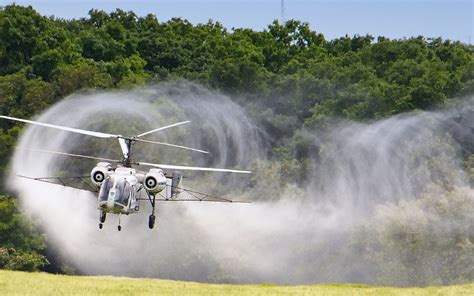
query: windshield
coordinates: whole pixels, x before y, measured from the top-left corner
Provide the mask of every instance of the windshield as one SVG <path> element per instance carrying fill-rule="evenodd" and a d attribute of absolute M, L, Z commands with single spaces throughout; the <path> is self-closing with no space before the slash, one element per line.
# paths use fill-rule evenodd
<path fill-rule="evenodd" d="M 117 179 L 114 185 L 115 186 L 113 191 L 115 191 L 114 196 L 115 203 L 116 202 L 125 205 L 127 205 L 129 200 L 131 190 L 131 186 L 130 185 L 125 179 L 121 178 Z M 112 194 L 112 192 L 109 193 Z"/>
<path fill-rule="evenodd" d="M 109 195 L 109 191 L 111 186 L 111 182 L 110 177 L 107 177 L 104 181 L 100 189 L 99 196 L 99 202 L 102 201 L 107 201 L 108 195 Z"/>

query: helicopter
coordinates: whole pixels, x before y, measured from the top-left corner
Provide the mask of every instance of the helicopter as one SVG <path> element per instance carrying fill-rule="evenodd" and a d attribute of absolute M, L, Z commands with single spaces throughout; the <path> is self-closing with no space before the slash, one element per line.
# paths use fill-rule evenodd
<path fill-rule="evenodd" d="M 190 121 L 184 121 L 157 128 L 134 136 L 126 136 L 56 125 L 47 123 L 0 115 L 0 118 L 50 128 L 61 130 L 103 139 L 117 139 L 123 155 L 123 159 L 113 159 L 55 151 L 27 148 L 23 150 L 96 160 L 100 161 L 92 169 L 89 175 L 75 176 L 33 177 L 21 175 L 17 175 L 18 177 L 84 190 L 97 194 L 97 208 L 99 212 L 99 229 L 102 229 L 108 214 L 117 214 L 119 219 L 117 230 L 121 232 L 122 226 L 120 220 L 121 215 L 127 215 L 139 212 L 141 200 L 148 200 L 151 206 L 151 213 L 148 218 L 148 227 L 153 230 L 156 219 L 156 203 L 163 201 L 193 201 L 241 203 L 248 203 L 248 201 L 239 201 L 200 192 L 181 187 L 181 183 L 184 176 L 180 171 L 196 171 L 250 174 L 250 171 L 229 169 L 183 166 L 133 161 L 133 147 L 136 142 L 142 142 L 165 146 L 208 154 L 208 151 L 184 146 L 144 139 L 142 137 L 171 128 L 190 123 Z M 151 168 L 147 170 L 138 170 L 131 166 L 146 166 Z M 173 170 L 170 175 L 163 170 Z"/>

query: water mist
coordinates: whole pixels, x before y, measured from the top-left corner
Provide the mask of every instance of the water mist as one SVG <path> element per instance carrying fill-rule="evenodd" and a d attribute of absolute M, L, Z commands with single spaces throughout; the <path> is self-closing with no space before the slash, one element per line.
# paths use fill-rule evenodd
<path fill-rule="evenodd" d="M 17 150 L 11 162 L 10 184 L 19 194 L 23 207 L 40 221 L 50 244 L 82 273 L 165 278 L 181 280 L 248 283 L 257 282 L 300 283 L 364 281 L 374 273 L 364 265 L 356 274 L 345 267 L 359 265 L 358 254 L 346 252 L 352 228 L 359 223 L 370 221 L 378 206 L 413 200 L 428 189 L 427 184 L 442 183 L 465 188 L 474 204 L 474 198 L 461 164 L 462 146 L 459 142 L 472 137 L 473 128 L 472 103 L 462 108 L 439 112 L 407 114 L 367 124 L 338 122 L 329 130 L 305 130 L 316 149 L 309 176 L 303 188 L 285 187 L 271 202 L 257 196 L 253 204 L 161 203 L 157 209 L 157 224 L 154 230 L 147 229 L 148 205 L 142 204 L 141 213 L 123 218 L 123 232 L 116 231 L 117 218 L 109 214 L 103 230 L 98 229 L 98 213 L 94 196 L 89 193 L 17 178 L 16 174 L 40 177 L 62 174 L 87 174 L 94 165 L 93 161 L 79 161 L 60 156 L 21 150 Z M 153 145 L 136 144 L 136 160 L 182 165 L 206 166 L 249 169 L 255 160 L 265 158 L 269 149 L 265 133 L 249 118 L 244 109 L 227 97 L 192 84 L 183 83 L 176 85 L 165 84 L 131 91 L 75 94 L 62 100 L 35 119 L 43 122 L 98 131 L 131 135 L 182 120 L 191 120 L 192 124 L 154 135 L 149 138 L 212 151 L 210 157 Z M 28 126 L 18 143 L 18 147 L 77 153 L 110 158 L 120 158 L 120 150 L 116 140 L 103 140 L 40 127 Z M 253 196 L 248 177 L 219 174 L 192 174 L 191 183 L 199 187 L 199 178 L 221 190 L 230 190 L 234 195 Z M 453 136 L 445 137 L 454 128 Z M 436 164 L 429 163 L 436 155 Z M 339 250 L 346 255 L 337 256 Z"/>

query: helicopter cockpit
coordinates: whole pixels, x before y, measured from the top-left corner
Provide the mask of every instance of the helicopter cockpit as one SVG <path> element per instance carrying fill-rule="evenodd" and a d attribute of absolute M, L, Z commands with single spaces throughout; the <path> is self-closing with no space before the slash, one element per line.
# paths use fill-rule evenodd
<path fill-rule="evenodd" d="M 114 177 L 109 175 L 104 181 L 101 187 L 98 198 L 99 208 L 106 209 L 113 212 L 120 211 L 126 211 L 129 203 L 129 200 L 132 194 L 132 188 L 129 182 L 124 178 L 120 176 Z"/>

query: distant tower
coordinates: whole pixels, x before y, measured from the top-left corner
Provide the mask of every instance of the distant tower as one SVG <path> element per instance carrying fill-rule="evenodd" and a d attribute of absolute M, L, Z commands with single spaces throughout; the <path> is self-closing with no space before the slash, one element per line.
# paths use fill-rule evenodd
<path fill-rule="evenodd" d="M 281 0 L 281 23 L 284 24 L 286 20 L 285 19 L 285 5 L 284 0 Z"/>

